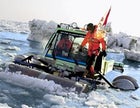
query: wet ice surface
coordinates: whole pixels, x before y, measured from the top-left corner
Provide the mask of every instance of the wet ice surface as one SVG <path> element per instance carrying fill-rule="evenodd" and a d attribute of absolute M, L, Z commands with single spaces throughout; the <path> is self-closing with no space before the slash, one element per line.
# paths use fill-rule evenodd
<path fill-rule="evenodd" d="M 4 108 L 80 108 L 78 107 L 85 108 L 135 108 L 140 107 L 140 88 L 135 91 L 121 91 L 116 89 L 112 89 L 107 87 L 99 87 L 96 91 L 92 91 L 86 94 L 83 93 L 79 94 L 75 93 L 74 88 L 73 89 L 69 89 L 63 88 L 59 85 L 56 84 L 52 81 L 43 80 L 23 75 L 19 75 L 21 74 L 19 73 L 16 74 L 2 71 L 2 67 L 3 68 L 5 63 L 10 62 L 10 60 L 12 60 L 15 55 L 27 53 L 39 53 L 37 52 L 40 47 L 38 43 L 34 43 L 34 47 L 33 44 L 26 40 L 27 36 L 28 35 L 9 33 L 7 33 L 3 32 L 5 33 L 0 33 L 0 63 L 1 67 L 0 78 L 0 106 Z M 125 70 L 123 74 L 125 75 L 129 75 L 137 79 L 139 86 L 140 84 L 140 78 L 139 80 L 140 72 L 140 63 L 124 61 L 126 65 L 125 66 Z M 117 53 L 119 54 L 111 53 L 109 54 L 108 55 L 108 59 L 114 59 L 117 61 L 123 61 L 123 54 Z M 120 72 L 113 71 L 106 74 L 106 78 L 111 82 L 115 77 L 121 74 Z M 41 53 L 42 51 L 38 52 Z"/>

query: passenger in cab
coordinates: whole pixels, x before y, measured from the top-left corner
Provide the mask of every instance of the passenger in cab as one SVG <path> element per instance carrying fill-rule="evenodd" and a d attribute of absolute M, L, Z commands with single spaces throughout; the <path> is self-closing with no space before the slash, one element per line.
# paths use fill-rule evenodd
<path fill-rule="evenodd" d="M 61 39 L 58 43 L 56 47 L 56 53 L 55 51 L 56 56 L 63 56 L 67 57 L 69 53 L 70 49 L 72 45 L 72 43 L 68 36 L 69 35 L 63 34 L 61 35 Z"/>

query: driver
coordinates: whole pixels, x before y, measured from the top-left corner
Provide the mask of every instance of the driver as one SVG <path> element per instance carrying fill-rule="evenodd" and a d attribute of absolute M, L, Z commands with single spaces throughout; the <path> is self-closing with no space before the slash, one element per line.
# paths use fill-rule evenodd
<path fill-rule="evenodd" d="M 62 34 L 61 39 L 58 43 L 56 47 L 56 55 L 59 56 L 68 56 L 68 54 L 72 44 L 71 39 L 70 41 L 68 35 L 64 34 Z"/>

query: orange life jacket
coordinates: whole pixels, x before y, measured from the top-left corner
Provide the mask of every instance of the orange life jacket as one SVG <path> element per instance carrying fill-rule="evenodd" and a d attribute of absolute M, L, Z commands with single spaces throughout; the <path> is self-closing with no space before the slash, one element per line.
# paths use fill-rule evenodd
<path fill-rule="evenodd" d="M 102 48 L 104 51 L 106 48 L 106 43 L 105 42 L 103 33 L 97 31 L 97 32 L 92 33 L 88 32 L 87 33 L 82 43 L 81 44 L 82 48 L 83 47 L 88 43 L 89 44 L 88 47 L 88 55 L 91 56 L 93 54 L 98 55 L 99 53 L 100 48 Z"/>

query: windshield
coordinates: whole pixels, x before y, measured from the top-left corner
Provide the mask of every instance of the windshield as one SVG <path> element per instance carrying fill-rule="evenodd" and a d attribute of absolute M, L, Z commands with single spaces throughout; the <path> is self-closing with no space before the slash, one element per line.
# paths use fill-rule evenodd
<path fill-rule="evenodd" d="M 47 54 L 45 55 L 48 56 L 48 55 L 51 56 L 56 59 L 63 59 L 77 62 L 81 62 L 85 63 L 86 62 L 87 54 L 87 47 L 84 47 L 83 51 L 81 52 L 79 52 L 79 49 L 80 45 L 84 38 L 84 34 L 69 33 L 67 32 L 58 32 L 60 33 L 56 33 L 55 36 L 55 37 L 51 43 L 51 46 Z"/>

